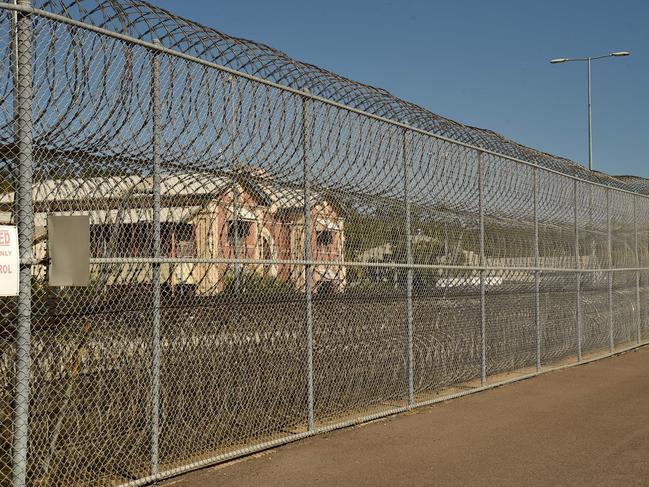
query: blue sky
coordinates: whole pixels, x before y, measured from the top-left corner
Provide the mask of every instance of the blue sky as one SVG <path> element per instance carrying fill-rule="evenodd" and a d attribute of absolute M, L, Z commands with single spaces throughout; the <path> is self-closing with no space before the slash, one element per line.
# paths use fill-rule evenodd
<path fill-rule="evenodd" d="M 622 50 L 632 51 L 631 57 L 606 59 L 593 62 L 593 168 L 615 174 L 636 174 L 649 178 L 649 1 L 552 0 L 538 1 L 411 1 L 331 0 L 314 2 L 291 0 L 264 1 L 260 0 L 151 0 L 154 4 L 234 36 L 245 37 L 278 48 L 290 56 L 317 65 L 353 79 L 389 90 L 393 94 L 460 122 L 494 130 L 518 142 L 583 163 L 587 161 L 586 66 L 582 63 L 548 64 L 550 58 L 595 55 Z"/>

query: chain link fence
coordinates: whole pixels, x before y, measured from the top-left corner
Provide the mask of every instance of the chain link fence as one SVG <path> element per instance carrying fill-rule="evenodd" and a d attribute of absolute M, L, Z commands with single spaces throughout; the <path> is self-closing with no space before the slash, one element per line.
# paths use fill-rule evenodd
<path fill-rule="evenodd" d="M 116 25 L 162 27 L 142 2 L 123 2 L 129 12 L 110 16 L 117 3 L 72 2 L 64 9 L 44 1 L 38 11 L 23 0 L 19 5 L 0 4 L 0 219 L 19 228 L 21 258 L 20 295 L 0 299 L 0 418 L 0 486 L 137 485 L 319 433 L 643 344 L 649 334 L 649 199 L 606 175 L 560 174 L 562 161 L 537 152 L 535 158 L 510 144 L 500 150 L 439 135 L 451 123 L 437 118 L 433 128 L 412 105 L 398 117 L 372 112 L 372 98 L 345 91 L 342 80 L 335 96 L 280 84 L 289 64 L 257 68 L 240 43 L 219 51 L 218 62 L 204 60 L 198 45 L 182 46 L 197 31 L 168 29 L 162 42 L 128 38 Z M 88 287 L 49 287 L 47 215 L 89 215 L 91 267 Z M 313 67 L 295 74 L 312 82 Z"/>

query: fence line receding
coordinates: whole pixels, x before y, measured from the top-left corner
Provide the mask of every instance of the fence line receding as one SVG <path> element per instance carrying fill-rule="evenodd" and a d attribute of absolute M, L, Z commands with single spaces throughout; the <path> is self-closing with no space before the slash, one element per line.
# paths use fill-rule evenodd
<path fill-rule="evenodd" d="M 0 408 L 3 432 L 0 445 L 0 486 L 137 485 L 342 426 L 419 406 L 525 375 L 639 346 L 649 335 L 649 198 L 629 190 L 622 180 L 580 172 L 571 162 L 516 145 L 490 132 L 461 126 L 377 90 L 287 59 L 267 47 L 221 35 L 139 2 L 39 2 L 36 10 L 23 0 L 0 6 L 0 224 L 17 224 L 21 246 L 20 296 L 0 299 Z M 88 287 L 48 287 L 48 215 L 89 215 L 91 266 Z"/>

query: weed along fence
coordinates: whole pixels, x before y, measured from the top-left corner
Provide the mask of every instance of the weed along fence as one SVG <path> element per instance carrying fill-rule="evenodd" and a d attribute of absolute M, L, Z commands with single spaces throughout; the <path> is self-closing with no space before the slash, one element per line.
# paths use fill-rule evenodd
<path fill-rule="evenodd" d="M 321 432 L 431 403 L 445 397 L 640 345 L 649 337 L 649 199 L 620 179 L 585 171 L 569 161 L 526 148 L 491 132 L 455 123 L 378 90 L 294 60 L 265 46 L 226 36 L 141 2 L 24 0 L 0 6 L 0 224 L 17 225 L 20 247 L 19 295 L 0 298 L 0 418 L 0 486 L 138 485 Z M 89 258 L 84 286 L 58 285 L 52 222 L 84 217 Z"/>

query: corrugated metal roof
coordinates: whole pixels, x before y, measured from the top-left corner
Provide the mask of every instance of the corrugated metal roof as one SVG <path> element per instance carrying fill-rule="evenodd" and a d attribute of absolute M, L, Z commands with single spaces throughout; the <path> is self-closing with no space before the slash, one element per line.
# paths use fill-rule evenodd
<path fill-rule="evenodd" d="M 33 202 L 47 202 L 70 201 L 89 200 L 103 198 L 122 198 L 134 187 L 144 180 L 139 176 L 108 176 L 102 177 L 55 179 L 49 179 L 33 184 Z M 0 200 L 1 204 L 12 204 L 14 200 L 14 192 L 3 194 Z"/>
<path fill-rule="evenodd" d="M 84 208 L 95 206 L 94 214 L 103 222 L 104 215 L 113 212 L 110 208 L 114 203 L 106 209 L 102 201 L 115 200 L 127 200 L 131 197 L 153 194 L 153 178 L 149 176 L 107 176 L 103 177 L 59 179 L 44 180 L 34 184 L 33 193 L 34 203 L 41 204 L 69 202 L 74 203 L 83 203 Z M 168 201 L 165 206 L 170 207 L 174 197 L 209 196 L 216 196 L 233 187 L 234 179 L 228 175 L 197 172 L 193 173 L 165 174 L 161 175 L 161 196 Z M 304 204 L 304 190 L 278 184 L 269 177 L 260 178 L 250 177 L 243 184 L 254 189 L 266 199 L 265 203 L 269 203 L 277 209 L 303 208 Z M 0 204 L 12 205 L 15 193 L 11 192 L 0 196 Z M 319 194 L 311 192 L 312 205 L 322 200 Z M 70 208 L 71 212 L 64 214 L 88 214 L 88 212 L 77 212 L 77 208 Z M 239 173 L 237 177 L 239 180 L 247 178 L 245 173 Z M 179 198 L 178 207 L 184 207 L 183 200 Z M 148 216 L 142 215 L 143 221 L 147 221 Z M 142 208 L 131 211 L 146 211 Z"/>
<path fill-rule="evenodd" d="M 232 179 L 228 177 L 220 176 L 208 173 L 182 173 L 180 174 L 165 174 L 161 175 L 161 196 L 168 196 L 214 195 L 220 193 L 227 188 L 232 186 Z M 153 180 L 151 176 L 145 182 L 145 188 L 149 191 L 153 191 Z"/>
<path fill-rule="evenodd" d="M 35 183 L 33 187 L 33 199 L 35 203 L 41 203 L 71 201 L 85 201 L 126 198 L 130 196 L 145 194 L 151 194 L 153 190 L 153 176 L 125 176 L 114 176 L 83 178 L 50 179 Z M 161 175 L 161 195 L 165 197 L 218 194 L 228 187 L 232 185 L 232 179 L 207 173 L 185 173 L 183 174 Z M 0 198 L 0 204 L 12 204 L 14 200 L 14 192 L 4 194 Z"/>

